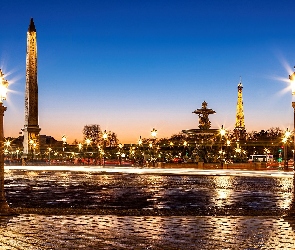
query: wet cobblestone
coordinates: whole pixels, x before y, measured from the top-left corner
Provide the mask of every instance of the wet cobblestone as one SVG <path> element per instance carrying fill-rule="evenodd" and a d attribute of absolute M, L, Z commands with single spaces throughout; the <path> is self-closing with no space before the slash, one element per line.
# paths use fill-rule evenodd
<path fill-rule="evenodd" d="M 7 200 L 11 208 L 42 208 L 84 209 L 116 211 L 122 210 L 139 211 L 144 215 L 149 215 L 162 213 L 169 214 L 171 210 L 175 215 L 182 215 L 186 213 L 190 215 L 284 215 L 289 208 L 292 199 L 293 181 L 292 176 L 276 177 L 233 176 L 175 175 L 160 175 L 156 174 L 142 175 L 135 174 L 79 172 L 63 171 L 45 171 L 12 170 L 6 171 L 5 182 L 5 187 Z"/>
<path fill-rule="evenodd" d="M 46 216 L 30 214 L 25 214 L 14 217 L 2 217 L 0 223 L 0 245 L 1 249 L 41 249 L 122 249 L 210 249 L 294 249 L 295 243 L 295 233 L 292 227 L 292 222 L 276 217 L 219 217 L 208 217 L 180 216 L 163 217 L 159 216 L 155 217 L 143 216 L 138 217 L 134 216 L 98 216 L 88 215 L 78 216 L 74 215 L 60 216 Z"/>
<path fill-rule="evenodd" d="M 172 249 L 295 249 L 295 218 L 290 219 L 283 216 L 290 207 L 293 193 L 293 179 L 291 175 L 278 177 L 232 176 L 223 176 L 157 175 L 116 174 L 57 171 L 44 171 L 10 170 L 5 172 L 5 187 L 7 199 L 10 205 L 19 215 L 7 217 L 0 216 L 0 249 L 43 249 L 153 249 L 157 250 Z"/>

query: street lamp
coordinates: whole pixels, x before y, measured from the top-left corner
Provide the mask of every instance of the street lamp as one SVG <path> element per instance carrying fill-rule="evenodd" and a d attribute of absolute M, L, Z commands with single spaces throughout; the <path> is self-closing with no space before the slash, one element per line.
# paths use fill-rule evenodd
<path fill-rule="evenodd" d="M 155 139 L 157 135 L 157 131 L 154 127 L 153 130 L 151 132 L 152 137 Z"/>
<path fill-rule="evenodd" d="M 157 133 L 157 131 L 154 127 L 151 132 L 151 135 L 153 139 L 152 138 L 152 143 L 149 144 L 150 147 L 152 152 L 152 159 L 153 167 L 155 167 L 155 160 L 154 153 L 153 144 L 155 144 Z"/>
<path fill-rule="evenodd" d="M 287 145 L 289 137 L 291 134 L 291 133 L 287 127 L 287 130 L 286 130 L 283 138 L 282 141 L 284 144 L 284 170 L 288 170 L 288 145 Z"/>
<path fill-rule="evenodd" d="M 17 162 L 19 158 L 19 154 L 20 150 L 18 149 L 17 149 L 16 150 Z"/>
<path fill-rule="evenodd" d="M 119 161 L 119 165 L 122 165 L 122 158 L 121 157 L 123 145 L 122 143 L 119 143 L 118 148 L 119 146 L 119 151 L 118 155 Z"/>
<path fill-rule="evenodd" d="M 144 149 L 143 145 L 142 147 L 143 143 L 141 135 L 138 140 L 138 144 L 139 156 L 139 164 L 140 166 L 143 165 L 144 155 Z"/>
<path fill-rule="evenodd" d="M 64 150 L 65 152 L 65 148 L 67 140 L 67 139 L 66 135 L 62 135 L 62 136 L 61 140 L 62 138 L 63 149 L 62 147 L 63 153 L 63 161 L 65 157 L 65 153 Z"/>
<path fill-rule="evenodd" d="M 222 139 L 223 141 L 223 136 L 225 136 L 226 132 L 226 131 L 223 126 L 224 125 L 222 125 L 219 131 L 221 138 L 221 151 L 220 149 L 221 157 L 221 162 L 223 162 L 223 154 L 224 156 L 223 150 L 222 143 L 223 145 Z"/>
<path fill-rule="evenodd" d="M 33 160 L 34 156 L 33 152 L 33 148 L 34 140 L 32 139 L 30 139 L 29 142 L 31 154 L 31 160 Z"/>
<path fill-rule="evenodd" d="M 48 157 L 49 165 L 51 165 L 50 152 L 51 154 L 52 148 L 49 147 L 48 150 Z"/>
<path fill-rule="evenodd" d="M 7 109 L 7 108 L 3 106 L 3 100 L 6 100 L 6 96 L 8 88 L 8 81 L 4 79 L 4 73 L 3 75 L 1 68 L 0 71 L 0 120 L 0 190 L 0 215 L 11 214 L 11 211 L 5 197 L 4 186 L 4 134 L 3 123 L 4 113 Z"/>
<path fill-rule="evenodd" d="M 283 138 L 282 141 L 284 144 L 284 170 L 288 170 L 288 166 L 287 151 L 287 143 L 289 138 L 291 134 L 291 133 L 287 127 L 287 130 L 286 130 Z"/>
<path fill-rule="evenodd" d="M 142 143 L 142 139 L 140 135 L 138 142 L 138 145 L 141 146 L 143 142 Z"/>
<path fill-rule="evenodd" d="M 62 135 L 63 148 L 63 152 L 64 152 L 66 143 L 67 142 L 67 138 L 66 135 Z"/>
<path fill-rule="evenodd" d="M 102 135 L 104 142 L 104 146 L 103 151 L 104 149 L 103 160 L 103 166 L 105 166 L 105 158 L 106 146 L 106 142 L 108 138 L 108 134 L 106 130 L 104 130 L 103 137 Z"/>
<path fill-rule="evenodd" d="M 87 160 L 89 166 L 90 161 L 89 157 L 88 148 L 91 142 L 91 139 L 87 138 L 85 140 L 86 146 L 86 148 Z"/>
<path fill-rule="evenodd" d="M 293 175 L 293 194 L 292 201 L 289 212 L 288 213 L 287 217 L 289 217 L 293 219 L 295 215 L 295 178 L 295 172 Z M 293 100 L 292 102 L 292 106 L 294 111 L 293 120 L 293 157 L 293 170 L 295 170 L 295 156 L 294 152 L 295 148 L 295 103 Z M 295 96 L 295 72 L 293 72 L 290 76 L 289 74 L 289 78 L 291 85 L 292 92 L 292 96 Z"/>
<path fill-rule="evenodd" d="M 289 75 L 289 79 L 291 84 L 292 94 L 292 96 L 295 96 L 295 72 L 293 72 L 292 75 Z M 294 148 L 295 151 L 295 103 L 293 100 L 292 102 L 292 106 L 294 111 L 293 120 L 293 130 L 294 136 L 293 140 L 294 146 L 293 144 Z M 293 171 L 295 168 L 295 156 L 293 153 Z"/>

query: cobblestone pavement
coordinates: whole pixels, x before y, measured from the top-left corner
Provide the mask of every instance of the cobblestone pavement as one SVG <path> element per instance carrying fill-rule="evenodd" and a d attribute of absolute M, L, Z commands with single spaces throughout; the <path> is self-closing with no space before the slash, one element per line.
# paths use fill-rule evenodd
<path fill-rule="evenodd" d="M 213 175 L 175 175 L 153 173 L 147 175 L 115 173 L 99 173 L 64 171 L 54 171 L 10 170 L 5 172 L 5 185 L 6 197 L 10 207 L 18 211 L 19 215 L 10 217 L 0 216 L 0 249 L 41 249 L 147 249 L 163 250 L 168 249 L 252 249 L 295 249 L 295 219 L 287 219 L 284 215 L 290 207 L 293 197 L 293 175 L 272 176 L 254 175 L 249 176 Z"/>
<path fill-rule="evenodd" d="M 175 175 L 167 174 L 163 175 L 155 173 L 151 174 L 133 174 L 74 171 L 42 171 L 20 170 L 5 171 L 5 187 L 7 200 L 12 208 L 20 207 L 25 208 L 35 208 L 91 209 L 96 210 L 105 209 L 130 210 L 144 211 L 143 215 L 159 214 L 158 210 L 165 211 L 165 214 L 184 215 L 278 215 L 283 215 L 289 208 L 293 195 L 293 180 L 292 175 L 274 176 L 249 176 L 213 175 Z"/>
<path fill-rule="evenodd" d="M 41 250 L 46 249 L 152 249 L 160 250 L 167 249 L 287 249 L 294 249 L 295 245 L 295 233 L 292 227 L 292 223 L 278 217 L 223 217 L 206 217 L 182 216 L 156 217 L 142 216 L 138 217 L 128 216 L 94 216 L 90 215 L 78 216 L 74 215 L 60 216 L 47 216 L 28 214 L 25 214 L 14 217 L 1 217 L 0 222 L 0 250 L 9 249 Z"/>

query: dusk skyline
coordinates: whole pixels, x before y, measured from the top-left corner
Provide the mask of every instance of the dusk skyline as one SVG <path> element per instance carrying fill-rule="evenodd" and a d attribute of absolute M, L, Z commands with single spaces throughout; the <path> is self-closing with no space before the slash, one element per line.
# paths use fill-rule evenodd
<path fill-rule="evenodd" d="M 51 1 L 47 3 L 36 1 L 20 1 L 4 2 L 1 7 L 3 25 L 1 31 L 0 48 L 1 68 L 10 84 L 7 100 L 4 104 L 7 108 L 4 121 L 5 137 L 17 137 L 24 125 L 24 107 L 26 52 L 26 34 L 31 17 L 34 18 L 37 32 L 38 60 L 39 114 L 40 133 L 53 136 L 59 141 L 64 133 L 70 143 L 75 139 L 82 140 L 82 131 L 85 124 L 99 124 L 102 130 L 111 130 L 117 134 L 121 143 L 135 143 L 140 136 L 148 138 L 152 128 L 158 129 L 158 137 L 168 137 L 185 129 L 198 128 L 198 116 L 192 113 L 205 100 L 216 113 L 209 117 L 213 128 L 219 128 L 222 124 L 227 129 L 233 130 L 235 123 L 237 96 L 237 87 L 241 76 L 243 87 L 243 95 L 246 131 L 251 131 L 278 127 L 282 129 L 293 128 L 293 115 L 291 91 L 288 87 L 288 75 L 292 73 L 295 62 L 295 35 L 292 30 L 294 1 L 261 1 L 257 3 L 246 1 L 208 1 L 66 1 Z"/>

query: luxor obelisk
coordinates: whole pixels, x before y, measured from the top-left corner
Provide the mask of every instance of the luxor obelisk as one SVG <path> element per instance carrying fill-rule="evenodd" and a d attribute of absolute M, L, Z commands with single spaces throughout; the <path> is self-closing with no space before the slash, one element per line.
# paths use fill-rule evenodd
<path fill-rule="evenodd" d="M 37 43 L 36 30 L 33 18 L 31 18 L 27 34 L 27 40 L 26 63 L 26 77 L 25 100 L 25 122 L 23 130 L 22 128 L 24 138 L 23 143 L 23 157 L 32 159 L 36 157 L 36 156 L 40 150 L 39 136 L 40 130 L 38 123 L 38 93 L 37 70 Z"/>

